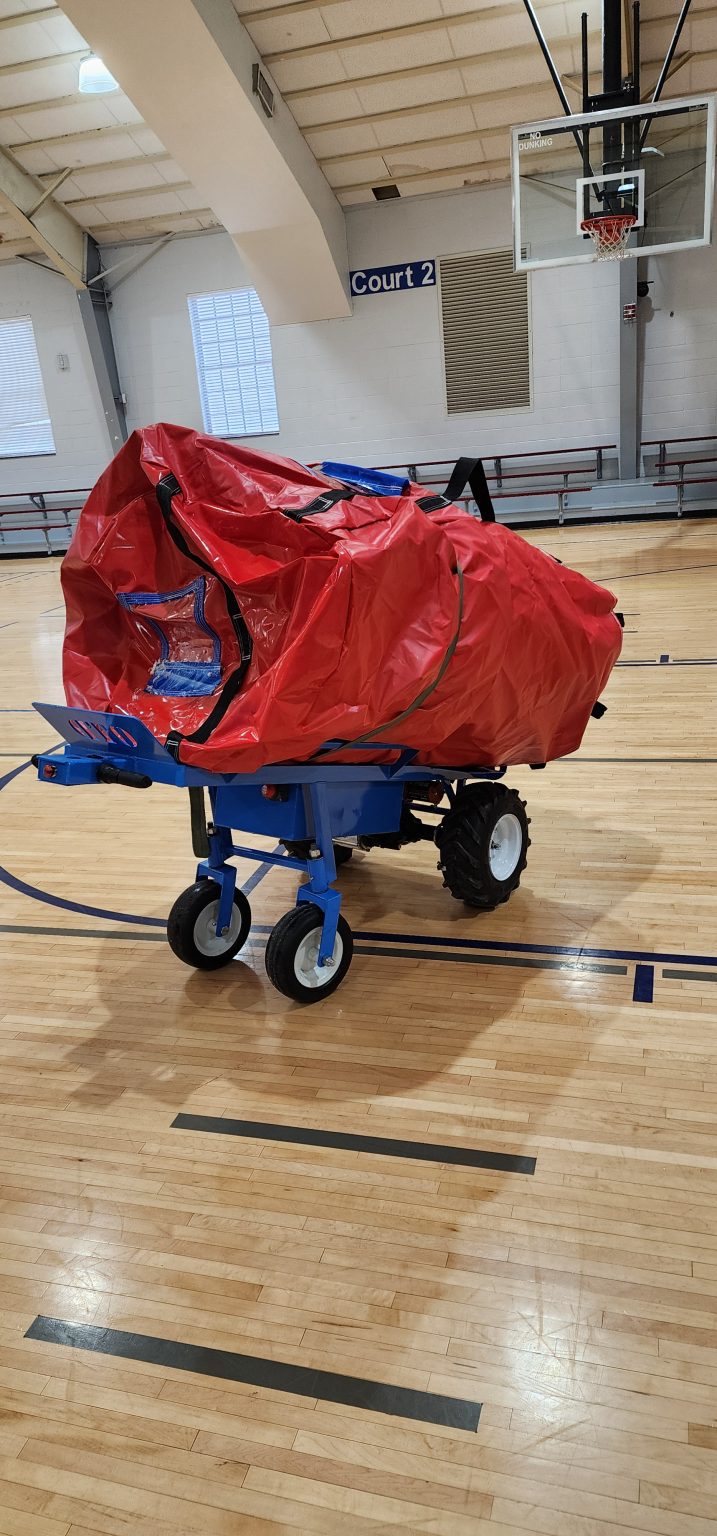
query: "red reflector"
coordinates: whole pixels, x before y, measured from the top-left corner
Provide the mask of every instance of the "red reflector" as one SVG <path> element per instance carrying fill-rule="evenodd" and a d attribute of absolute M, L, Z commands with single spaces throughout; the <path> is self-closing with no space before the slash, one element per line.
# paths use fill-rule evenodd
<path fill-rule="evenodd" d="M 279 791 L 278 786 L 272 785 L 264 785 L 262 788 L 262 795 L 269 800 L 274 800 L 278 798 Z"/>
<path fill-rule="evenodd" d="M 45 763 L 42 770 L 43 776 L 47 779 L 52 779 L 56 774 L 56 767 L 49 763 Z"/>

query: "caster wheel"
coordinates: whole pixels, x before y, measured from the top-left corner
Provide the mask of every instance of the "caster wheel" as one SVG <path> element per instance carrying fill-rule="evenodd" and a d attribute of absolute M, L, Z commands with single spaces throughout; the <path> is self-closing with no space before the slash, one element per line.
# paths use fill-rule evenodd
<path fill-rule="evenodd" d="M 217 934 L 216 925 L 219 909 L 219 887 L 215 881 L 206 878 L 197 881 L 179 896 L 172 907 L 167 924 L 168 941 L 175 955 L 186 964 L 198 969 L 207 970 L 218 969 L 232 960 L 246 942 L 251 926 L 251 909 L 245 894 L 235 890 L 230 926 L 226 934 Z"/>
<path fill-rule="evenodd" d="M 515 790 L 493 783 L 481 783 L 469 787 L 458 795 L 455 805 L 443 816 L 434 837 L 440 854 L 439 868 L 444 875 L 444 883 L 454 897 L 480 910 L 489 911 L 506 901 L 519 884 L 527 859 L 527 852 L 530 842 L 525 805 Z"/>
<path fill-rule="evenodd" d="M 312 845 L 310 839 L 300 841 L 283 841 L 283 845 L 290 856 L 301 859 L 308 859 Z M 335 861 L 337 869 L 347 862 L 352 858 L 353 848 L 335 842 L 333 848 Z"/>
<path fill-rule="evenodd" d="M 267 944 L 265 962 L 269 980 L 283 994 L 301 1003 L 317 1002 L 334 992 L 346 975 L 352 960 L 353 942 L 351 931 L 345 919 L 340 915 L 333 955 L 333 965 L 319 965 L 317 961 L 324 913 L 314 904 L 302 903 L 280 919 L 272 931 Z"/>

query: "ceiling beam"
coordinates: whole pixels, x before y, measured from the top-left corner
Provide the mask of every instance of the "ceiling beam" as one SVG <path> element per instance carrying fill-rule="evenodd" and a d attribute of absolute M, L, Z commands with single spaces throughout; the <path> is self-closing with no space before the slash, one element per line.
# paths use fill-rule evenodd
<path fill-rule="evenodd" d="M 306 136 L 347 128 L 376 124 L 391 124 L 416 115 L 429 116 L 459 107 L 502 103 L 512 94 L 524 96 L 527 89 L 541 93 L 554 102 L 554 89 L 549 81 L 542 78 L 529 86 L 507 87 L 497 91 L 488 91 L 481 93 L 472 93 L 429 102 L 422 101 L 414 104 L 348 117 L 342 116 L 304 125 L 301 130 Z M 509 120 L 513 125 L 512 114 Z"/>
<path fill-rule="evenodd" d="M 7 146 L 14 154 L 26 149 L 42 149 L 62 147 L 66 144 L 99 141 L 107 137 L 116 137 L 144 129 L 147 125 L 134 121 L 130 123 L 115 123 L 97 128 L 72 130 L 56 135 L 17 142 Z"/>
<path fill-rule="evenodd" d="M 286 101 L 295 102 L 319 95 L 323 97 L 353 89 L 386 84 L 394 81 L 439 74 L 488 62 L 499 67 L 504 64 L 509 77 L 512 62 L 518 56 L 531 56 L 535 50 L 535 41 L 527 41 L 523 44 L 517 44 L 509 48 L 452 57 L 448 59 L 364 75 L 354 75 L 344 79 L 296 89 L 286 86 L 281 89 Z M 553 50 L 556 61 L 562 58 L 564 68 L 566 58 L 572 59 L 572 50 L 578 48 L 579 40 L 561 36 L 553 41 Z M 656 30 L 665 31 L 665 18 L 654 18 L 643 22 L 643 35 Z M 365 43 L 381 41 L 386 34 L 373 33 L 361 40 Z M 600 38 L 600 28 L 594 25 L 588 36 L 596 41 Z M 714 13 L 710 10 L 699 13 L 703 19 Z M 572 61 L 567 67 L 569 74 L 573 71 Z M 340 44 L 332 46 L 333 52 Z M 495 15 L 505 14 L 498 10 Z"/>
<path fill-rule="evenodd" d="M 29 25 L 34 22 L 43 20 L 57 12 L 58 7 L 53 4 L 45 7 L 13 14 L 0 18 L 0 31 L 12 29 L 21 26 Z"/>
<path fill-rule="evenodd" d="M 332 154 L 321 154 L 320 134 L 375 125 L 400 128 L 404 119 L 420 116 L 428 118 L 464 107 L 489 109 L 496 106 L 506 107 L 500 122 L 493 121 L 483 127 L 478 121 L 472 132 L 477 135 L 502 127 L 507 130 L 516 124 L 521 114 L 511 109 L 511 101 L 524 100 L 527 92 L 544 97 L 547 105 L 554 106 L 554 90 L 550 80 L 542 78 L 529 85 L 507 86 L 500 90 L 469 94 L 348 117 L 342 116 L 304 125 L 301 130 L 310 141 L 315 154 L 320 162 L 350 158 L 339 152 Z M 404 140 L 397 144 L 377 144 L 355 154 L 355 159 L 365 153 L 393 151 L 397 146 L 405 149 L 421 144 L 450 142 L 453 136 L 438 134 L 428 140 L 414 140 L 411 145 Z M 562 75 L 563 83 L 576 91 L 582 91 L 581 83 L 568 75 Z M 675 64 L 671 73 L 695 56 L 685 53 Z M 660 67 L 663 55 L 656 59 L 644 61 L 644 68 Z M 556 115 L 546 110 L 543 114 L 536 112 L 535 117 Z M 709 57 L 702 52 L 700 59 Z"/>
<path fill-rule="evenodd" d="M 33 58 L 15 63 L 0 65 L 0 76 L 14 75 L 31 71 L 56 67 L 77 65 L 88 56 L 89 50 L 86 46 L 85 48 L 70 52 L 58 53 L 47 56 Z"/>
<path fill-rule="evenodd" d="M 260 59 L 230 0 L 96 0 L 63 0 L 64 12 L 121 83 L 135 105 L 192 182 L 198 197 L 210 204 L 236 244 L 247 274 L 275 325 L 342 317 L 350 313 L 345 218 L 277 87 L 272 116 L 268 118 L 252 88 L 253 69 Z M 175 81 L 191 82 L 185 92 L 173 88 Z"/>
<path fill-rule="evenodd" d="M 42 182 L 28 174 L 6 151 L 0 149 L 0 207 L 10 215 L 20 235 L 30 239 L 37 248 L 44 253 L 78 290 L 84 289 L 85 240 L 83 231 L 62 205 L 50 196 L 44 197 L 45 188 Z"/>
<path fill-rule="evenodd" d="M 697 56 L 694 52 L 688 51 L 674 57 L 667 71 L 666 80 L 671 78 L 680 70 Z M 641 99 L 642 103 L 651 101 L 663 61 L 659 61 L 658 73 L 652 85 L 642 94 Z M 709 57 L 714 57 L 714 50 L 711 54 L 704 52 L 699 53 L 700 62 Z M 645 68 L 644 62 L 642 68 Z"/>
<path fill-rule="evenodd" d="M 7 106 L 0 107 L 0 119 L 23 116 L 27 113 L 68 107 L 87 103 L 88 97 L 78 92 Z"/>
<path fill-rule="evenodd" d="M 293 3 L 275 5 L 266 9 L 252 9 L 238 12 L 243 24 L 264 20 L 272 20 L 286 17 L 290 18 L 296 14 L 304 13 L 321 8 L 329 8 L 333 4 L 343 3 L 343 0 L 293 0 Z"/>
<path fill-rule="evenodd" d="M 157 164 L 172 159 L 166 151 L 146 155 L 140 154 L 108 161 L 68 166 L 65 172 L 74 179 L 90 174 L 101 174 L 123 169 L 139 168 L 144 166 L 152 168 Z M 56 171 L 38 173 L 38 180 L 44 182 L 56 176 Z M 25 144 L 16 147 L 14 152 L 16 156 L 26 150 L 34 149 L 36 145 Z M 159 189 L 168 183 L 158 182 Z"/>
<path fill-rule="evenodd" d="M 346 192 L 357 192 L 375 187 L 396 186 L 402 187 L 417 181 L 433 181 L 442 177 L 476 177 L 483 181 L 510 181 L 510 162 L 507 154 L 499 160 L 469 160 L 460 166 L 443 166 L 438 170 L 431 170 L 428 166 L 423 170 L 411 170 L 404 175 L 393 175 L 393 177 L 379 177 L 377 181 L 348 181 L 335 188 L 336 195 Z"/>
<path fill-rule="evenodd" d="M 112 231 L 142 230 L 146 233 L 169 233 L 167 226 L 171 224 L 180 226 L 192 221 L 201 220 L 212 220 L 211 230 L 219 230 L 223 228 L 210 208 L 179 210 L 170 213 L 149 215 L 127 219 L 116 219 L 104 225 L 89 225 L 89 231 L 98 244 L 116 244 L 136 237 L 127 233 L 116 236 Z M 205 231 L 197 230 L 188 232 L 200 233 Z"/>
<path fill-rule="evenodd" d="M 375 157 L 391 160 L 398 157 L 402 154 L 456 144 L 488 140 L 492 138 L 500 139 L 503 144 L 507 144 L 507 130 L 505 126 L 497 125 L 490 128 L 480 129 L 474 126 L 472 130 L 422 139 L 415 139 L 388 145 L 374 145 L 362 150 L 316 156 L 322 166 L 331 166 L 358 162 Z"/>
<path fill-rule="evenodd" d="M 104 193 L 98 192 L 93 195 L 86 195 L 69 199 L 63 205 L 68 208 L 76 208 L 83 204 L 102 204 L 125 200 L 129 198 L 140 198 L 157 195 L 159 193 L 178 193 L 194 190 L 192 183 L 186 180 L 176 183 L 160 183 L 129 190 L 117 191 Z"/>
<path fill-rule="evenodd" d="M 509 158 L 507 152 L 500 159 L 477 161 L 473 159 L 460 164 L 448 167 L 418 169 L 402 174 L 392 174 L 378 179 L 366 178 L 353 182 L 338 183 L 335 188 L 336 193 L 342 193 L 394 184 L 404 185 L 408 183 L 441 177 L 479 173 L 486 179 L 490 179 L 493 172 L 492 179 L 509 180 Z"/>
<path fill-rule="evenodd" d="M 293 102 L 358 89 L 364 89 L 373 85 L 385 85 L 399 80 L 416 79 L 460 70 L 466 67 L 488 63 L 493 71 L 505 65 L 508 75 L 517 56 L 525 57 L 532 56 L 536 50 L 534 42 L 525 43 L 489 53 L 483 52 L 377 73 L 355 76 L 329 83 L 297 89 L 285 88 L 282 93 L 286 101 Z M 567 38 L 561 38 L 554 46 L 555 56 L 572 59 L 573 42 Z M 596 29 L 593 35 L 596 39 L 600 32 Z M 568 67 L 572 70 L 572 61 Z"/>
<path fill-rule="evenodd" d="M 320 57 L 325 54 L 375 43 L 380 40 L 382 44 L 392 40 L 400 40 L 417 35 L 428 34 L 445 29 L 449 26 L 458 27 L 468 25 L 475 26 L 478 22 L 500 20 L 523 13 L 523 4 L 510 2 L 506 4 L 492 6 L 477 12 L 463 12 L 420 21 L 415 21 L 383 29 L 378 34 L 375 30 L 364 33 L 332 38 L 316 43 L 264 53 L 263 58 L 266 65 L 270 68 L 274 63 L 312 57 Z"/>
<path fill-rule="evenodd" d="M 0 241 L 0 260 L 5 261 L 9 261 L 27 253 L 31 253 L 36 249 L 30 240 L 17 239 L 12 241 L 4 240 Z"/>

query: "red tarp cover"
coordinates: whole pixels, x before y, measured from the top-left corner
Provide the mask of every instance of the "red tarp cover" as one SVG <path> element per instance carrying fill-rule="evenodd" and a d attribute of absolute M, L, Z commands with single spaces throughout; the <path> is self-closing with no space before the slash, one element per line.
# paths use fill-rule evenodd
<path fill-rule="evenodd" d="M 282 509 L 303 509 L 337 483 L 294 463 L 173 426 L 159 425 L 134 433 L 98 481 L 83 510 L 61 572 L 67 611 L 63 677 L 69 705 L 135 714 L 164 742 L 170 732 L 181 761 L 215 771 L 251 772 L 273 761 L 306 760 L 329 739 L 351 742 L 370 733 L 418 749 L 420 762 L 448 766 L 542 763 L 575 750 L 622 645 L 612 595 L 498 524 L 483 523 L 455 504 L 428 513 L 417 505 L 427 488 L 413 485 L 404 495 L 376 497 L 362 492 L 296 521 Z M 164 518 L 154 486 L 170 473 L 180 485 Z M 343 752 L 365 762 L 383 757 L 377 751 Z"/>

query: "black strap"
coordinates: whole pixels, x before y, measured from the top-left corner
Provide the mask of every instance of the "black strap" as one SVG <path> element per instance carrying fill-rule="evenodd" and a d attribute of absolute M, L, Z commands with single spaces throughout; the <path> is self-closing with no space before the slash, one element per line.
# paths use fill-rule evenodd
<path fill-rule="evenodd" d="M 168 473 L 156 484 L 157 499 L 167 530 L 175 545 L 183 555 L 204 569 L 218 581 L 223 589 L 231 622 L 239 644 L 240 661 L 225 683 L 213 708 L 199 729 L 188 735 L 173 730 L 168 734 L 165 745 L 178 762 L 181 743 L 185 741 L 201 744 L 205 743 L 226 712 L 241 687 L 252 657 L 252 642 L 250 633 L 244 620 L 235 594 L 232 589 L 209 564 L 191 549 L 173 518 L 172 499 L 182 488 L 173 473 Z"/>
<path fill-rule="evenodd" d="M 591 717 L 595 719 L 601 719 L 607 711 L 607 706 L 599 701 L 594 704 L 591 713 Z"/>
<path fill-rule="evenodd" d="M 482 520 L 488 522 L 495 523 L 495 513 L 482 461 L 461 456 L 457 461 L 443 495 L 432 494 L 418 499 L 417 504 L 426 514 L 456 503 L 468 484 Z"/>
<path fill-rule="evenodd" d="M 461 457 L 457 461 L 444 493 L 449 502 L 455 501 L 463 492 L 468 485 L 478 508 L 482 521 L 495 522 L 495 513 L 482 461 L 478 458 Z"/>
<path fill-rule="evenodd" d="M 301 508 L 281 508 L 282 513 L 293 521 L 299 523 L 306 517 L 327 511 L 338 502 L 352 499 L 356 494 L 356 490 L 346 487 L 340 489 L 328 490 L 322 493 L 306 506 Z"/>
<path fill-rule="evenodd" d="M 457 612 L 454 632 L 435 676 L 426 684 L 408 707 L 390 721 L 351 740 L 320 748 L 312 755 L 312 760 L 353 747 L 374 741 L 378 732 L 382 733 L 393 729 L 403 722 L 425 703 L 441 682 L 449 666 L 457 647 L 461 632 L 464 608 L 464 582 L 462 567 L 457 562 L 454 568 L 457 584 Z M 378 747 L 385 745 L 379 741 L 375 741 Z"/>
<path fill-rule="evenodd" d="M 193 854 L 198 858 L 207 858 L 209 854 L 209 844 L 204 785 L 189 786 L 190 816 Z"/>

